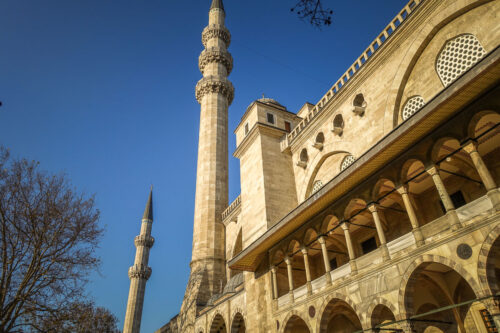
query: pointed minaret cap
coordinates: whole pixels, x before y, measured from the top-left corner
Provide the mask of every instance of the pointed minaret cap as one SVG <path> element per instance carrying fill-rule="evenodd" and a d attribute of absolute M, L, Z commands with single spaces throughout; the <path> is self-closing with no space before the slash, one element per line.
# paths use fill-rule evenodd
<path fill-rule="evenodd" d="M 212 0 L 212 4 L 211 5 L 210 10 L 215 9 L 220 9 L 224 11 L 223 1 L 221 0 Z"/>
<path fill-rule="evenodd" d="M 153 191 L 153 187 L 151 186 L 149 197 L 147 202 L 143 216 L 143 220 L 148 220 L 153 221 Z"/>

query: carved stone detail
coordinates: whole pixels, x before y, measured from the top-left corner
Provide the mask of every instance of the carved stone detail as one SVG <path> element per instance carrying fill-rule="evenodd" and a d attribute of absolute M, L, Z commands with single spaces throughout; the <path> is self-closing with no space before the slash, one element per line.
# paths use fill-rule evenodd
<path fill-rule="evenodd" d="M 213 24 L 215 25 L 210 25 L 205 28 L 202 33 L 202 43 L 206 48 L 208 40 L 214 38 L 218 38 L 222 39 L 225 43 L 227 48 L 230 44 L 231 40 L 231 36 L 229 30 L 225 27 L 221 25 L 217 25 Z"/>
<path fill-rule="evenodd" d="M 134 265 L 129 268 L 129 270 L 128 274 L 130 279 L 137 278 L 141 278 L 147 280 L 148 280 L 151 275 L 152 271 L 153 270 L 149 267 Z"/>
<path fill-rule="evenodd" d="M 144 246 L 148 248 L 150 248 L 153 246 L 154 242 L 155 241 L 153 237 L 144 235 L 140 235 L 135 237 L 134 242 L 136 247 L 140 246 Z"/>
<path fill-rule="evenodd" d="M 234 88 L 231 82 L 224 78 L 213 76 L 208 76 L 203 78 L 197 83 L 196 88 L 196 98 L 200 104 L 205 94 L 212 93 L 218 93 L 224 95 L 228 100 L 228 106 L 232 103 L 234 96 Z"/>
<path fill-rule="evenodd" d="M 203 74 L 206 66 L 210 63 L 220 63 L 226 67 L 228 75 L 232 71 L 233 65 L 233 59 L 230 53 L 224 50 L 217 48 L 213 47 L 203 51 L 199 58 L 199 68 L 202 74 Z"/>

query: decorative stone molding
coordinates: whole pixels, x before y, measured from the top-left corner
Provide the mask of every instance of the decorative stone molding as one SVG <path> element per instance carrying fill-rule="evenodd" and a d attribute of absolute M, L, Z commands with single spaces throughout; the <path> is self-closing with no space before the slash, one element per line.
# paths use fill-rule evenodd
<path fill-rule="evenodd" d="M 209 93 L 218 93 L 224 95 L 228 100 L 228 106 L 232 103 L 234 96 L 234 88 L 231 82 L 225 78 L 218 77 L 214 76 L 208 76 L 203 78 L 197 83 L 196 88 L 196 98 L 200 105 L 204 96 Z"/>
<path fill-rule="evenodd" d="M 129 270 L 128 274 L 130 279 L 137 278 L 148 280 L 151 275 L 152 271 L 153 270 L 149 267 L 134 265 L 129 268 Z"/>
<path fill-rule="evenodd" d="M 199 68 L 202 74 L 203 74 L 206 66 L 210 63 L 219 63 L 225 66 L 227 70 L 228 75 L 232 71 L 233 65 L 233 59 L 230 53 L 222 49 L 217 48 L 213 47 L 208 49 L 207 49 L 202 52 L 199 57 Z"/>
<path fill-rule="evenodd" d="M 140 246 L 144 246 L 148 248 L 150 248 L 153 246 L 154 242 L 154 238 L 150 236 L 142 235 L 140 235 L 135 237 L 134 242 L 136 247 Z"/>
<path fill-rule="evenodd" d="M 218 25 L 214 24 L 215 25 L 210 25 L 205 28 L 202 33 L 202 42 L 205 47 L 207 46 L 208 39 L 209 40 L 213 38 L 218 38 L 222 39 L 225 43 L 227 48 L 230 44 L 231 40 L 231 35 L 228 29 L 222 25 Z"/>

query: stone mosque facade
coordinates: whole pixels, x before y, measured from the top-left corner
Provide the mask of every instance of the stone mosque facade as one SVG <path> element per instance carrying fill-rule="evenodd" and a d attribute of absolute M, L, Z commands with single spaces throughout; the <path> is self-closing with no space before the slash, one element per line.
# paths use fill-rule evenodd
<path fill-rule="evenodd" d="M 156 332 L 223 333 L 262 332 L 292 333 L 361 332 L 498 332 L 500 328 L 500 80 L 500 0 L 411 0 L 353 63 L 316 104 L 305 103 L 296 113 L 269 97 L 256 100 L 245 111 L 235 131 L 236 147 L 233 155 L 240 160 L 241 193 L 232 203 L 228 202 L 228 109 L 234 97 L 234 87 L 228 79 L 234 61 L 228 50 L 232 36 L 225 25 L 226 12 L 221 0 L 213 0 L 209 13 L 209 23 L 202 33 L 204 49 L 199 58 L 199 67 L 203 76 L 196 86 L 196 97 L 201 106 L 191 275 L 179 313 Z M 148 274 L 135 274 L 134 278 L 147 280 Z"/>

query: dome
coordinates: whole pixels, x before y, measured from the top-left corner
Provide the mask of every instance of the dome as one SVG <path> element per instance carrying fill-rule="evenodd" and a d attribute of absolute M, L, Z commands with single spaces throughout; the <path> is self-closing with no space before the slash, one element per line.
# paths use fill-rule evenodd
<path fill-rule="evenodd" d="M 280 106 L 284 106 L 282 105 L 278 102 L 276 100 L 269 98 L 267 98 L 263 97 L 265 98 L 261 98 L 256 101 L 258 101 L 262 103 L 268 104 L 272 104 Z"/>

